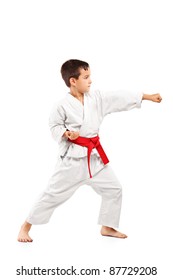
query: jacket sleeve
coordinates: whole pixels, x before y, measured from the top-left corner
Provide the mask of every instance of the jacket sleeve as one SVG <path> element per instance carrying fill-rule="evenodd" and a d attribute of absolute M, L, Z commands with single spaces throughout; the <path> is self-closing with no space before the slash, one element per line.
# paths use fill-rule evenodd
<path fill-rule="evenodd" d="M 99 100 L 102 111 L 103 116 L 115 112 L 125 111 L 130 110 L 134 108 L 140 108 L 141 106 L 142 99 L 143 93 L 141 92 L 133 92 L 125 90 L 119 90 L 115 91 L 110 91 L 106 92 L 102 91 L 97 91 L 97 97 Z"/>
<path fill-rule="evenodd" d="M 65 113 L 63 109 L 60 105 L 55 105 L 52 110 L 49 119 L 49 125 L 53 139 L 59 143 L 62 141 L 66 141 L 66 139 L 61 137 L 63 136 L 63 135 L 66 130 L 65 121 Z"/>

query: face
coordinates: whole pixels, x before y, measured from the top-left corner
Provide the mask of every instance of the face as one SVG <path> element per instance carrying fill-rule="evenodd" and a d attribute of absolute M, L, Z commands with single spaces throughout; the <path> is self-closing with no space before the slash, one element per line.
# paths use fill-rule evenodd
<path fill-rule="evenodd" d="M 83 93 L 89 92 L 90 88 L 92 82 L 90 76 L 90 69 L 88 68 L 87 70 L 81 69 L 80 70 L 80 76 L 77 78 L 79 79 L 71 78 L 72 79 L 71 81 L 71 85 L 73 85 L 76 89 L 78 92 Z"/>

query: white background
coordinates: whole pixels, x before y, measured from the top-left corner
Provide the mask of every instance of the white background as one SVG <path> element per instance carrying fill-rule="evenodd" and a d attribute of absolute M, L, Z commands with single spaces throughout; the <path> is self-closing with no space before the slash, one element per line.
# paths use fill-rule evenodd
<path fill-rule="evenodd" d="M 16 276 L 14 271 L 22 265 L 28 268 L 39 266 L 43 268 L 69 268 L 72 264 L 77 268 L 98 268 L 107 270 L 111 266 L 158 266 L 158 276 L 145 276 L 145 279 L 170 279 L 172 262 L 169 254 L 172 253 L 172 216 L 173 210 L 171 193 L 173 186 L 172 171 L 173 151 L 172 147 L 173 139 L 172 133 L 173 53 L 172 28 L 173 24 L 172 9 L 172 1 L 141 0 L 113 0 L 91 1 L 67 0 L 59 1 L 29 0 L 4 1 L 0 5 L 1 49 L 0 76 L 1 80 L 0 87 L 0 128 L 1 194 L 0 199 L 1 231 L 1 253 L 3 260 L 1 271 L 2 279 L 38 279 L 40 276 Z M 103 144 L 116 174 L 123 186 L 123 200 L 120 230 L 129 235 L 128 239 L 124 240 L 101 237 L 97 219 L 101 200 L 90 187 L 84 186 L 67 202 L 56 210 L 49 224 L 33 227 L 31 235 L 34 239 L 33 244 L 21 244 L 16 241 L 19 229 L 38 194 L 45 188 L 54 168 L 58 152 L 58 145 L 51 137 L 48 125 L 49 114 L 54 102 L 62 98 L 68 90 L 60 77 L 60 68 L 63 62 L 71 58 L 86 60 L 91 66 L 93 84 L 91 88 L 140 90 L 149 93 L 160 92 L 163 98 L 161 105 L 143 100 L 141 109 L 109 115 L 103 122 L 100 133 Z M 129 279 L 129 276 L 111 276 L 107 273 L 100 276 L 87 276 L 87 279 Z M 58 279 L 57 276 L 42 276 L 41 279 Z M 130 279 L 140 279 L 140 276 L 132 277 Z M 65 276 L 69 279 L 76 278 L 69 276 Z"/>

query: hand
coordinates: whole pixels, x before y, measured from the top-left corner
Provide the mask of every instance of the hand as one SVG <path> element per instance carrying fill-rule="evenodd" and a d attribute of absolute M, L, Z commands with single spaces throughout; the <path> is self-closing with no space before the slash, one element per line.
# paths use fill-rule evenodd
<path fill-rule="evenodd" d="M 79 132 L 73 131 L 66 131 L 64 134 L 65 137 L 71 139 L 69 140 L 74 140 L 78 138 L 79 136 Z"/>
<path fill-rule="evenodd" d="M 157 94 L 152 94 L 151 96 L 151 100 L 154 102 L 160 103 L 162 100 L 162 98 L 159 93 L 155 93 Z"/>
<path fill-rule="evenodd" d="M 142 100 L 148 100 L 159 103 L 161 102 L 162 98 L 159 93 L 155 93 L 157 94 L 143 94 Z"/>

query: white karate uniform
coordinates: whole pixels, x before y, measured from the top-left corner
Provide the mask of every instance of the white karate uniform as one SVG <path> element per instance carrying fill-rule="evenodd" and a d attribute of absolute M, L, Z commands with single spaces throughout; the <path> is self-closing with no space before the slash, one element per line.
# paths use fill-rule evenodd
<path fill-rule="evenodd" d="M 87 148 L 72 143 L 62 136 L 67 129 L 71 131 L 79 131 L 80 136 L 90 138 L 98 135 L 100 125 L 106 115 L 110 113 L 136 108 L 140 108 L 142 100 L 142 93 L 136 93 L 122 90 L 110 92 L 102 92 L 98 90 L 93 92 L 84 94 L 84 105 L 69 93 L 54 107 L 50 116 L 49 123 L 53 138 L 59 143 L 59 155 L 57 164 L 53 175 L 50 180 L 46 189 L 40 196 L 30 211 L 27 221 L 32 224 L 40 224 L 47 223 L 56 207 L 63 203 L 72 196 L 72 195 L 81 185 L 86 184 L 92 186 L 97 193 L 102 196 L 102 200 L 98 223 L 109 227 L 116 228 L 119 226 L 119 221 L 121 208 L 122 194 L 122 188 L 109 164 L 104 165 L 96 149 L 92 151 L 90 163 L 91 168 L 92 178 L 89 177 L 87 158 Z"/>

